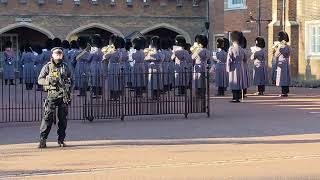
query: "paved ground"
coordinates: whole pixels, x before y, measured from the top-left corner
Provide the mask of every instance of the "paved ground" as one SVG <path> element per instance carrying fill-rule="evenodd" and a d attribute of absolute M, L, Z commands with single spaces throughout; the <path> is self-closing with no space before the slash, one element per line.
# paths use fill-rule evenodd
<path fill-rule="evenodd" d="M 119 120 L 96 121 L 92 123 L 85 123 L 74 121 L 69 121 L 68 136 L 69 148 L 58 148 L 55 141 L 56 137 L 54 128 L 49 139 L 48 149 L 40 150 L 36 148 L 37 144 L 39 123 L 11 124 L 0 124 L 0 179 L 115 179 L 214 179 L 320 179 L 320 119 L 320 96 L 319 89 L 292 89 L 292 96 L 287 99 L 280 99 L 274 95 L 277 89 L 267 88 L 271 95 L 260 97 L 251 96 L 241 104 L 229 104 L 229 97 L 221 98 L 212 98 L 212 117 L 208 118 L 202 114 L 192 115 L 186 120 L 182 115 L 169 116 L 130 117 L 124 123 Z"/>

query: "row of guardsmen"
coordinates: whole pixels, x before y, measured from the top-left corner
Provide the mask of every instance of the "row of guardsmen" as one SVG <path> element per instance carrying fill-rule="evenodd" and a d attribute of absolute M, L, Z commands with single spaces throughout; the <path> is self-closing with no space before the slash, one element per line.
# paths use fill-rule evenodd
<path fill-rule="evenodd" d="M 196 35 L 194 46 L 190 47 L 183 36 L 176 36 L 174 46 L 170 45 L 170 40 L 162 40 L 157 36 L 152 37 L 149 43 L 146 43 L 146 39 L 142 37 L 135 38 L 131 42 L 127 42 L 120 36 L 112 35 L 108 46 L 103 47 L 103 42 L 100 35 L 94 35 L 89 39 L 85 37 L 80 37 L 75 41 L 71 41 L 69 46 L 67 41 L 62 41 L 57 38 L 47 41 L 46 48 L 38 53 L 29 46 L 25 46 L 19 62 L 21 77 L 26 86 L 26 90 L 31 90 L 37 82 L 37 77 L 45 64 L 50 61 L 51 54 L 49 50 L 53 47 L 63 47 L 64 58 L 62 62 L 66 63 L 73 73 L 74 88 L 79 91 L 79 96 L 85 96 L 87 89 L 91 90 L 92 97 L 97 97 L 101 96 L 104 89 L 103 87 L 107 87 L 110 97 L 117 100 L 123 92 L 125 87 L 131 87 L 135 92 L 136 96 L 142 96 L 144 91 L 153 98 L 159 98 L 161 93 L 169 91 L 173 88 L 177 88 L 176 95 L 185 95 L 187 88 L 194 87 L 195 91 L 198 95 L 204 95 L 206 86 L 205 75 L 207 67 L 207 63 L 212 59 L 212 52 L 207 49 L 208 41 L 207 37 L 203 35 Z M 13 84 L 14 78 L 14 54 L 11 47 L 13 45 L 8 41 L 6 48 L 5 55 L 4 78 L 6 83 Z"/>
<path fill-rule="evenodd" d="M 218 90 L 218 96 L 223 96 L 227 87 L 231 89 L 233 95 L 231 103 L 239 103 L 241 98 L 246 97 L 247 91 L 251 84 L 257 87 L 257 93 L 254 95 L 264 95 L 265 91 L 265 86 L 269 84 L 267 58 L 265 47 L 265 40 L 261 37 L 257 37 L 255 40 L 255 46 L 251 47 L 251 56 L 249 56 L 250 53 L 246 50 L 247 46 L 247 41 L 242 32 L 236 31 L 231 33 L 231 46 L 228 39 L 218 39 L 217 42 L 218 51 L 213 58 L 216 62 L 215 69 L 215 83 Z M 278 34 L 278 41 L 274 43 L 273 49 L 272 65 L 271 76 L 272 84 L 281 87 L 281 92 L 280 97 L 288 97 L 289 88 L 291 81 L 289 61 L 290 56 L 289 37 L 287 33 L 281 30 Z M 250 77 L 249 72 L 249 64 L 251 59 L 253 66 L 253 78 Z"/>
<path fill-rule="evenodd" d="M 251 48 L 251 58 L 246 50 L 247 42 L 242 32 L 234 31 L 231 35 L 231 43 L 225 38 L 217 40 L 218 52 L 213 54 L 207 49 L 208 39 L 203 35 L 196 35 L 194 45 L 190 47 L 183 36 L 176 36 L 174 46 L 170 46 L 170 40 L 161 40 L 156 36 L 151 38 L 150 43 L 146 43 L 146 39 L 142 37 L 135 38 L 131 42 L 127 42 L 121 37 L 112 35 L 108 46 L 103 47 L 100 35 L 94 35 L 89 39 L 80 36 L 77 41 L 62 41 L 57 38 L 47 41 L 46 49 L 35 51 L 29 46 L 25 47 L 19 62 L 20 73 L 28 91 L 36 82 L 41 69 L 50 59 L 52 47 L 63 47 L 64 55 L 64 62 L 68 64 L 73 73 L 74 88 L 79 91 L 79 96 L 84 96 L 87 90 L 90 89 L 94 98 L 102 95 L 103 87 L 107 86 L 109 94 L 113 99 L 118 99 L 125 87 L 131 87 L 135 92 L 136 96 L 142 96 L 143 92 L 147 92 L 152 98 L 158 98 L 160 93 L 169 91 L 173 88 L 177 88 L 177 95 L 184 95 L 191 84 L 198 96 L 204 96 L 206 87 L 205 74 L 209 62 L 215 62 L 215 83 L 218 89 L 218 96 L 224 95 L 226 88 L 230 88 L 233 94 L 232 102 L 240 102 L 239 99 L 246 96 L 247 89 L 252 84 L 257 87 L 257 95 L 264 95 L 265 87 L 268 83 L 268 73 L 264 38 L 256 37 L 256 45 Z M 280 97 L 288 97 L 290 81 L 290 70 L 289 65 L 290 49 L 288 45 L 289 40 L 287 32 L 280 31 L 278 35 L 278 40 L 273 47 L 272 69 L 271 78 L 273 83 L 282 88 Z M 15 55 L 11 47 L 12 43 L 7 41 L 4 56 L 4 74 L 5 84 L 12 84 L 15 78 L 14 65 Z M 253 60 L 253 80 L 249 75 L 249 59 Z"/>

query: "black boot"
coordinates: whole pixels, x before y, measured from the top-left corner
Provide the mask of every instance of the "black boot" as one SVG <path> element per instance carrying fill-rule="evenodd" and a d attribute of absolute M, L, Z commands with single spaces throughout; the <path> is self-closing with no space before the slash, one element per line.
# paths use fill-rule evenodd
<path fill-rule="evenodd" d="M 11 79 L 10 81 L 10 85 L 14 85 L 14 80 Z"/>
<path fill-rule="evenodd" d="M 46 144 L 46 139 L 40 139 L 40 144 L 39 142 L 38 148 L 43 149 L 41 148 L 46 148 L 47 147 Z"/>
<path fill-rule="evenodd" d="M 218 87 L 218 94 L 217 92 L 216 96 L 223 96 L 224 94 L 224 88 L 220 87 Z"/>
<path fill-rule="evenodd" d="M 225 88 L 222 88 L 221 91 L 221 96 L 225 96 Z"/>
<path fill-rule="evenodd" d="M 136 97 L 141 97 L 142 95 L 142 88 L 136 88 L 135 95 L 136 93 Z"/>
<path fill-rule="evenodd" d="M 91 94 L 92 98 L 96 98 L 97 96 L 97 87 L 93 86 L 91 90 Z"/>
<path fill-rule="evenodd" d="M 67 147 L 67 146 L 63 140 L 58 140 L 58 143 L 59 147 Z"/>
<path fill-rule="evenodd" d="M 239 90 L 232 90 L 233 98 L 231 102 L 232 103 L 240 103 L 240 95 L 241 91 Z"/>
<path fill-rule="evenodd" d="M 81 88 L 80 87 L 78 96 L 85 96 L 86 90 L 85 88 Z"/>
<path fill-rule="evenodd" d="M 243 98 L 247 98 L 247 88 L 246 88 L 244 89 L 243 90 Z M 242 96 L 241 97 L 242 99 Z"/>

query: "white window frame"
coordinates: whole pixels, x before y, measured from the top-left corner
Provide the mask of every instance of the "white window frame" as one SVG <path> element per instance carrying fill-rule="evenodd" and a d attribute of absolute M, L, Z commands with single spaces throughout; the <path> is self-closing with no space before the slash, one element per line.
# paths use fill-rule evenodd
<path fill-rule="evenodd" d="M 246 9 L 247 8 L 246 4 L 246 0 L 241 0 L 244 2 L 241 4 L 235 4 L 231 3 L 234 1 L 232 0 L 227 0 L 227 10 L 242 9 Z"/>
<path fill-rule="evenodd" d="M 305 22 L 305 54 L 306 58 L 315 57 L 320 57 L 320 22 L 319 20 L 317 21 L 309 21 Z M 318 46 L 318 50 L 317 51 L 313 51 L 313 43 L 314 41 L 316 46 L 317 45 Z M 316 32 L 315 36 L 314 38 L 313 32 L 313 28 L 315 28 Z M 316 38 L 318 39 L 313 39 Z"/>

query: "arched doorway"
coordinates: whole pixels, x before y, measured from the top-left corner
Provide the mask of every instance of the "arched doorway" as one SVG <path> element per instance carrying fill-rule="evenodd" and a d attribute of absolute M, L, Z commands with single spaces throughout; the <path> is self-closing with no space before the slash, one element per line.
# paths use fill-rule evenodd
<path fill-rule="evenodd" d="M 66 39 L 70 41 L 72 40 L 76 40 L 78 37 L 82 36 L 86 37 L 90 37 L 91 35 L 98 34 L 101 36 L 104 42 L 104 43 L 108 43 L 109 41 L 110 36 L 113 34 L 120 35 L 118 36 L 124 37 L 124 36 L 120 31 L 109 26 L 104 24 L 94 23 L 88 25 L 82 26 L 74 30 L 67 35 Z"/>
<path fill-rule="evenodd" d="M 162 39 L 167 39 L 174 40 L 174 39 L 177 35 L 181 35 L 186 39 L 187 43 L 191 43 L 191 39 L 188 33 L 185 31 L 169 24 L 165 23 L 160 23 L 162 24 L 158 24 L 151 27 L 149 27 L 141 31 L 141 34 L 145 35 L 148 39 L 149 38 L 153 36 L 159 36 L 161 40 Z"/>
<path fill-rule="evenodd" d="M 11 41 L 12 43 L 12 47 L 14 51 L 16 54 L 16 58 L 19 59 L 23 50 L 23 46 L 30 43 L 31 47 L 35 47 L 44 48 L 46 42 L 48 38 L 54 38 L 54 35 L 50 32 L 42 28 L 37 26 L 30 23 L 15 23 L 17 24 L 12 24 L 0 29 L 0 45 L 1 55 L 0 53 L 1 69 L 3 66 L 3 55 L 4 47 L 7 41 Z M 15 65 L 17 70 L 18 63 L 16 61 Z"/>
<path fill-rule="evenodd" d="M 110 37 L 113 33 L 110 32 L 99 28 L 92 28 L 84 30 L 72 35 L 68 38 L 69 41 L 76 40 L 77 40 L 77 38 L 81 36 L 89 38 L 91 35 L 98 34 L 102 37 L 104 43 L 107 43 L 108 42 Z"/>
<path fill-rule="evenodd" d="M 153 36 L 159 36 L 161 41 L 163 39 L 167 40 L 170 40 L 172 45 L 174 42 L 174 40 L 177 35 L 180 35 L 176 32 L 165 28 L 158 28 L 160 29 L 156 29 L 146 33 L 143 35 L 148 39 L 146 40 L 150 40 Z"/>

